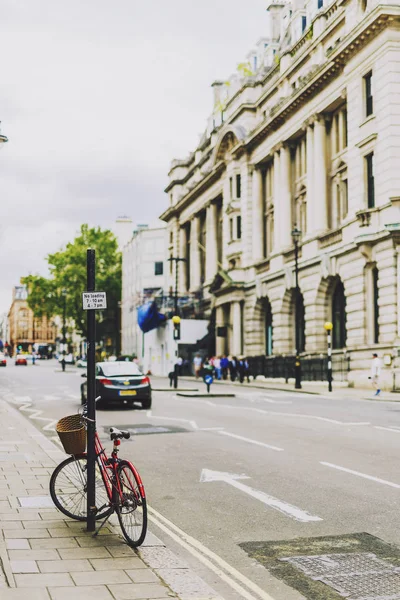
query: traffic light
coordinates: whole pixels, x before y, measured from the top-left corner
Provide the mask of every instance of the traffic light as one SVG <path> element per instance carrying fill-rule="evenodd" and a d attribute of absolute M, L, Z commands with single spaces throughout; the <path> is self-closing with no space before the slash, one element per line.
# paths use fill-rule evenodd
<path fill-rule="evenodd" d="M 181 336 L 180 329 L 180 324 L 181 320 L 179 316 L 173 316 L 172 319 L 173 325 L 174 323 L 173 335 L 173 339 L 176 340 L 180 340 Z"/>

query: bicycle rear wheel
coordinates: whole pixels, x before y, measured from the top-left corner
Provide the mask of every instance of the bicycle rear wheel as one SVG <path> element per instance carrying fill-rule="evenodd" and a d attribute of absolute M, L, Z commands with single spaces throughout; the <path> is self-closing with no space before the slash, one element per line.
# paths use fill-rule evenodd
<path fill-rule="evenodd" d="M 122 532 L 128 544 L 132 547 L 137 547 L 141 545 L 145 538 L 147 530 L 147 505 L 142 482 L 139 475 L 130 463 L 122 461 L 118 468 L 117 474 L 120 484 L 121 494 L 115 489 L 115 507 Z"/>
<path fill-rule="evenodd" d="M 50 495 L 56 507 L 67 516 L 78 521 L 85 521 L 87 518 L 87 457 L 84 455 L 80 457 L 75 457 L 71 456 L 59 464 L 54 471 L 50 480 Z M 104 518 L 110 514 L 112 510 L 98 464 L 96 462 L 96 504 L 98 511 L 95 518 L 100 519 Z"/>

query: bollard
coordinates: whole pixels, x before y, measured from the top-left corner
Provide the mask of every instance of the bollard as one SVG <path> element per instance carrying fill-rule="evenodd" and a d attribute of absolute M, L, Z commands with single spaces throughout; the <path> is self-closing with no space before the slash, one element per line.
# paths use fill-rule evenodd
<path fill-rule="evenodd" d="M 332 393 L 332 360 L 331 349 L 332 351 L 331 344 L 331 333 L 333 328 L 333 324 L 330 322 L 326 322 L 324 326 L 325 329 L 327 333 L 327 343 L 328 365 L 327 373 L 328 381 L 328 391 Z"/>

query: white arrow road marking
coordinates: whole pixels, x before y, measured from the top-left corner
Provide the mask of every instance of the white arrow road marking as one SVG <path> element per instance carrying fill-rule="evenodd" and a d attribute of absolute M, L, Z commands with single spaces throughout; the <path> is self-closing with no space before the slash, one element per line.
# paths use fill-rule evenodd
<path fill-rule="evenodd" d="M 238 435 L 225 431 L 219 431 L 220 434 L 234 438 L 243 441 L 256 445 L 264 447 L 271 450 L 278 451 L 284 451 L 283 449 L 278 447 L 261 442 L 254 440 Z"/>
<path fill-rule="evenodd" d="M 341 471 L 363 478 L 392 487 L 400 490 L 400 484 L 398 484 L 382 479 L 372 476 L 353 470 L 343 467 L 331 463 L 325 462 L 320 462 L 322 465 Z"/>
<path fill-rule="evenodd" d="M 270 595 L 263 590 L 256 584 L 196 539 L 189 535 L 148 505 L 149 520 L 163 531 L 184 548 L 230 586 L 234 590 L 239 593 L 240 597 L 246 600 L 274 600 Z M 244 586 L 253 593 L 250 593 L 241 586 Z"/>
<path fill-rule="evenodd" d="M 301 509 L 271 496 L 261 491 L 256 490 L 239 482 L 240 479 L 249 479 L 249 477 L 245 475 L 239 475 L 223 472 L 219 472 L 206 469 L 203 469 L 201 473 L 200 481 L 205 483 L 209 482 L 222 481 L 234 487 L 260 501 L 266 505 L 279 511 L 296 520 L 301 522 L 322 521 L 320 517 L 312 515 Z"/>
<path fill-rule="evenodd" d="M 375 429 L 389 431 L 397 433 L 400 433 L 400 429 L 395 428 L 391 427 L 378 426 L 374 426 Z"/>

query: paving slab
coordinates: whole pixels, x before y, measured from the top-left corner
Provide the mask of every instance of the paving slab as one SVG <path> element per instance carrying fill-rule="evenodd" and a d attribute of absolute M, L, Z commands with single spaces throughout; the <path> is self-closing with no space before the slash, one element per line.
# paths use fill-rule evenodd
<path fill-rule="evenodd" d="M 48 493 L 48 481 L 55 465 L 65 458 L 64 454 L 57 448 L 22 415 L 0 398 L 0 419 L 5 426 L 0 432 L 0 460 L 8 465 L 0 464 L 0 560 L 5 574 L 0 571 L 0 600 L 106 600 L 154 600 L 171 597 L 181 600 L 178 589 L 187 594 L 187 590 L 197 589 L 196 600 L 200 600 L 199 589 L 206 600 L 210 599 L 207 586 L 189 570 L 188 566 L 168 549 L 161 540 L 149 531 L 143 547 L 137 551 L 127 546 L 112 518 L 95 539 L 86 529 L 86 524 L 68 519 L 55 508 Z M 10 457 L 16 466 L 17 474 L 10 474 Z M 159 573 L 160 568 L 166 569 L 164 575 L 171 580 L 170 586 Z M 15 439 L 15 431 L 19 432 L 21 439 L 11 445 L 10 440 Z M 183 579 L 176 572 L 180 570 L 188 585 L 182 583 Z"/>

